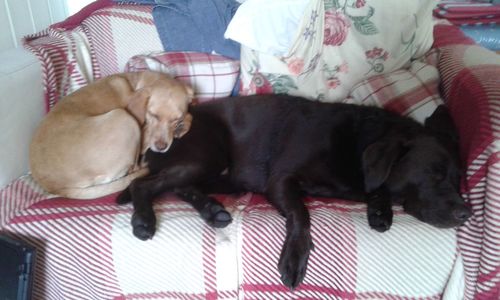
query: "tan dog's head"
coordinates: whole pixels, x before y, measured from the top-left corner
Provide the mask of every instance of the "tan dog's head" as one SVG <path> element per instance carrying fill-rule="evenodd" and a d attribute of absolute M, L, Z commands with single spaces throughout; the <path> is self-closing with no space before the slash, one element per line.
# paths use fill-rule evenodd
<path fill-rule="evenodd" d="M 179 81 L 172 78 L 165 74 L 147 71 L 133 75 L 130 80 L 135 91 L 129 101 L 128 110 L 136 118 L 143 128 L 142 135 L 142 153 L 144 153 L 149 149 L 156 152 L 166 152 L 172 143 L 173 139 L 181 137 L 189 131 L 191 123 L 192 117 L 188 112 L 188 106 L 193 97 L 193 91 L 190 87 Z"/>

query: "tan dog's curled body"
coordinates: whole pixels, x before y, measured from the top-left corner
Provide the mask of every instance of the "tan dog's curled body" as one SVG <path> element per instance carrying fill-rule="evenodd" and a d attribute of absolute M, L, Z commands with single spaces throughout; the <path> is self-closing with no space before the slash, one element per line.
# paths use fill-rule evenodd
<path fill-rule="evenodd" d="M 167 151 L 174 137 L 180 137 L 188 131 L 191 123 L 191 116 L 187 111 L 193 95 L 191 88 L 165 74 L 146 71 L 147 72 L 116 74 L 99 80 L 67 96 L 57 103 L 44 119 L 35 134 L 30 147 L 30 164 L 32 175 L 39 184 L 50 193 L 66 197 L 80 199 L 90 199 L 102 196 L 125 189 L 133 179 L 147 174 L 147 167 L 139 163 L 139 157 L 149 149 L 159 152 Z"/>

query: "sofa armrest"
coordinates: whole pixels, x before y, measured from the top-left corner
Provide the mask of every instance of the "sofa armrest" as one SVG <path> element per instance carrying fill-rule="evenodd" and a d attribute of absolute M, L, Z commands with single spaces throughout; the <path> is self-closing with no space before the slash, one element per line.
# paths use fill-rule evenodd
<path fill-rule="evenodd" d="M 442 78 L 441 87 L 442 95 L 451 113 L 459 132 L 462 161 L 465 163 L 466 171 L 463 194 L 472 206 L 474 216 L 458 230 L 459 244 L 463 256 L 466 279 L 466 299 L 498 299 L 500 291 L 500 253 L 497 248 L 500 243 L 500 55 L 476 45 L 457 28 L 449 25 L 439 25 L 435 27 L 435 47 L 440 50 L 439 70 Z"/>
<path fill-rule="evenodd" d="M 500 56 L 495 53 L 477 45 L 469 38 L 464 35 L 457 27 L 446 25 L 437 25 L 434 33 L 436 42 L 434 46 L 440 50 L 440 56 L 438 68 L 441 75 L 441 93 L 451 112 L 460 133 L 462 161 L 466 162 L 466 166 L 470 166 L 480 153 L 484 152 L 486 147 L 499 146 L 495 141 L 495 135 L 499 130 L 494 125 L 496 119 L 500 119 L 500 116 L 491 113 L 500 105 Z"/>
<path fill-rule="evenodd" d="M 116 4 L 110 7 L 106 7 L 95 11 L 82 21 L 81 26 L 84 30 L 88 38 L 94 57 L 98 69 L 94 77 L 97 78 L 104 77 L 116 73 L 123 72 L 128 59 L 135 55 L 158 51 L 162 51 L 163 47 L 156 29 L 152 14 L 153 5 L 128 5 Z"/>

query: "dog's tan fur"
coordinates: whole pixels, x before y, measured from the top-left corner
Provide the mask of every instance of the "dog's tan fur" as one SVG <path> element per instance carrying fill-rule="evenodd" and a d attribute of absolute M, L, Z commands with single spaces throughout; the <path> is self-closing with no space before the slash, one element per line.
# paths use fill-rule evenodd
<path fill-rule="evenodd" d="M 90 199 L 106 195 L 124 189 L 133 179 L 148 174 L 147 167 L 139 163 L 139 157 L 149 149 L 158 152 L 166 152 L 175 137 L 180 137 L 188 131 L 191 123 L 191 116 L 187 111 L 193 95 L 192 89 L 167 75 L 155 72 L 147 72 L 117 74 L 99 80 L 67 96 L 56 104 L 41 123 L 33 138 L 30 148 L 30 164 L 32 176 L 45 190 L 53 194 L 76 199 Z"/>

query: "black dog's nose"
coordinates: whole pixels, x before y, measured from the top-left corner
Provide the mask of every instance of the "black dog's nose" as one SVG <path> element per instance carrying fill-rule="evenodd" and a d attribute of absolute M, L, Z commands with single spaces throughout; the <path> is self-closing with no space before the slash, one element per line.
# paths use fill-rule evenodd
<path fill-rule="evenodd" d="M 453 213 L 455 218 L 460 221 L 465 222 L 472 214 L 470 208 L 466 207 L 459 207 L 461 208 L 456 208 Z"/>

